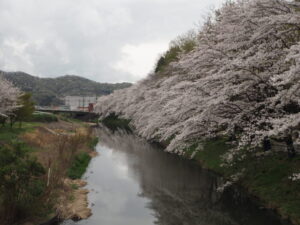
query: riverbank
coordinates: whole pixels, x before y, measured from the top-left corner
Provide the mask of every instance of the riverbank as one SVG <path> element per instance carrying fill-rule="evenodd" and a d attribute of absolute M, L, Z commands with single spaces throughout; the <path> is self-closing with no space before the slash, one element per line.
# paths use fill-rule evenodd
<path fill-rule="evenodd" d="M 185 150 L 184 157 L 192 159 L 197 161 L 204 167 L 214 171 L 222 175 L 227 180 L 222 187 L 220 185 L 220 191 L 232 184 L 236 184 L 241 186 L 247 190 L 249 194 L 255 197 L 262 208 L 272 209 L 281 216 L 283 220 L 288 220 L 296 225 L 300 224 L 300 181 L 294 181 L 290 178 L 294 171 L 300 171 L 300 157 L 298 154 L 294 159 L 289 159 L 286 152 L 272 150 L 268 152 L 264 152 L 258 149 L 256 153 L 255 152 L 246 154 L 246 157 L 237 161 L 233 164 L 229 166 L 224 165 L 222 158 L 232 147 L 226 138 L 218 138 L 198 143 Z"/>
<path fill-rule="evenodd" d="M 87 196 L 88 190 L 83 188 L 85 183 L 79 179 L 85 171 L 91 159 L 95 154 L 94 148 L 98 140 L 94 135 L 90 125 L 79 121 L 58 119 L 50 122 L 28 122 L 24 123 L 22 128 L 12 127 L 14 128 L 4 127 L 0 128 L 0 143 L 9 146 L 14 142 L 18 142 L 22 143 L 22 148 L 28 153 L 28 157 L 36 160 L 44 169 L 44 174 L 37 179 L 40 184 L 40 191 L 39 195 L 35 200 L 36 203 L 31 206 L 32 208 L 26 209 L 26 213 L 18 214 L 18 224 L 38 224 L 48 220 L 54 216 L 58 216 L 61 219 L 67 219 L 71 218 L 76 219 L 86 218 L 91 215 L 91 211 L 88 207 Z M 0 209 L 6 209 L 3 205 Z"/>
<path fill-rule="evenodd" d="M 290 159 L 282 146 L 274 147 L 269 151 L 264 153 L 262 149 L 257 149 L 252 152 L 245 152 L 244 156 L 237 160 L 231 165 L 225 165 L 223 158 L 233 147 L 227 137 L 220 137 L 214 139 L 196 142 L 188 148 L 184 149 L 181 155 L 183 157 L 197 162 L 203 167 L 218 173 L 224 177 L 226 181 L 223 185 L 219 187 L 220 191 L 233 184 L 241 186 L 251 195 L 256 199 L 261 208 L 273 209 L 284 220 L 290 221 L 296 225 L 300 225 L 300 180 L 291 180 L 291 175 L 296 171 L 300 171 L 300 158 L 299 154 L 295 157 Z M 165 148 L 168 143 L 157 143 L 161 146 Z M 112 124 L 117 124 L 123 122 L 113 122 L 111 117 L 109 121 Z"/>

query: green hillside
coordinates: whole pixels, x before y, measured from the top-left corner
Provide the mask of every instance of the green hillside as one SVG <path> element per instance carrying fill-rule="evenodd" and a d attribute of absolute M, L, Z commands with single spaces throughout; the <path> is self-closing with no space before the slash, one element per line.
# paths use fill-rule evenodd
<path fill-rule="evenodd" d="M 94 96 L 107 95 L 111 93 L 115 90 L 129 87 L 132 84 L 128 83 L 118 83 L 114 84 L 106 83 L 100 83 L 78 76 L 71 75 L 67 75 L 55 78 L 39 78 L 23 72 L 2 72 L 0 71 L 7 80 L 11 81 L 14 85 L 18 87 L 23 91 L 27 92 L 31 92 L 36 103 L 37 104 L 42 106 L 53 105 L 58 105 L 63 103 L 61 99 L 62 97 L 70 95 L 83 96 Z"/>

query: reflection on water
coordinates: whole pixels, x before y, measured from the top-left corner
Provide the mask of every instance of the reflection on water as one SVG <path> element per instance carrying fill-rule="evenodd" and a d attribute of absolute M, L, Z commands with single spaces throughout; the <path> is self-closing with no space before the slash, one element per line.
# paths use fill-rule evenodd
<path fill-rule="evenodd" d="M 216 191 L 216 186 L 222 181 L 217 176 L 206 170 L 202 169 L 196 164 L 165 152 L 132 135 L 119 132 L 113 134 L 103 128 L 97 130 L 100 142 L 96 148 L 100 155 L 94 158 L 85 176 L 89 184 L 87 188 L 91 190 L 89 198 L 93 213 L 89 219 L 77 222 L 65 221 L 64 225 L 139 225 L 150 225 L 154 224 L 165 225 L 278 225 L 282 224 L 276 217 L 268 212 L 258 209 L 247 196 L 235 190 L 229 190 L 221 194 Z"/>

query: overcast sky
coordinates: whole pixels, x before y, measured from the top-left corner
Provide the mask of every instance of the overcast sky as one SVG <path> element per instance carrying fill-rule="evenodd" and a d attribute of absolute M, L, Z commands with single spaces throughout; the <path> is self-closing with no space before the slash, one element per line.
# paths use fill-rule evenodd
<path fill-rule="evenodd" d="M 212 9 L 220 6 L 223 0 L 0 0 L 0 70 L 11 71 L 22 71 L 42 77 L 54 77 L 67 74 L 78 75 L 101 82 L 120 82 L 125 81 L 134 82 L 146 76 L 153 68 L 158 56 L 167 50 L 169 42 L 177 36 L 197 26 Z"/>

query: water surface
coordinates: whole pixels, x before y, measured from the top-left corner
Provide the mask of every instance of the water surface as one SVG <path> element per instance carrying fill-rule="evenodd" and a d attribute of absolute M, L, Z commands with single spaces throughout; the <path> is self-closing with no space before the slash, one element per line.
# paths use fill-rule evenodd
<path fill-rule="evenodd" d="M 269 211 L 263 210 L 256 206 L 247 195 L 237 189 L 230 189 L 221 194 L 215 190 L 222 182 L 221 178 L 192 162 L 164 152 L 160 149 L 135 136 L 119 132 L 111 133 L 104 129 L 97 129 L 100 141 L 96 148 L 99 153 L 97 157 L 93 159 L 84 177 L 89 182 L 87 187 L 90 191 L 89 199 L 93 214 L 89 219 L 77 222 L 65 221 L 63 225 L 151 225 L 155 224 L 164 225 L 282 225 L 279 219 Z"/>

